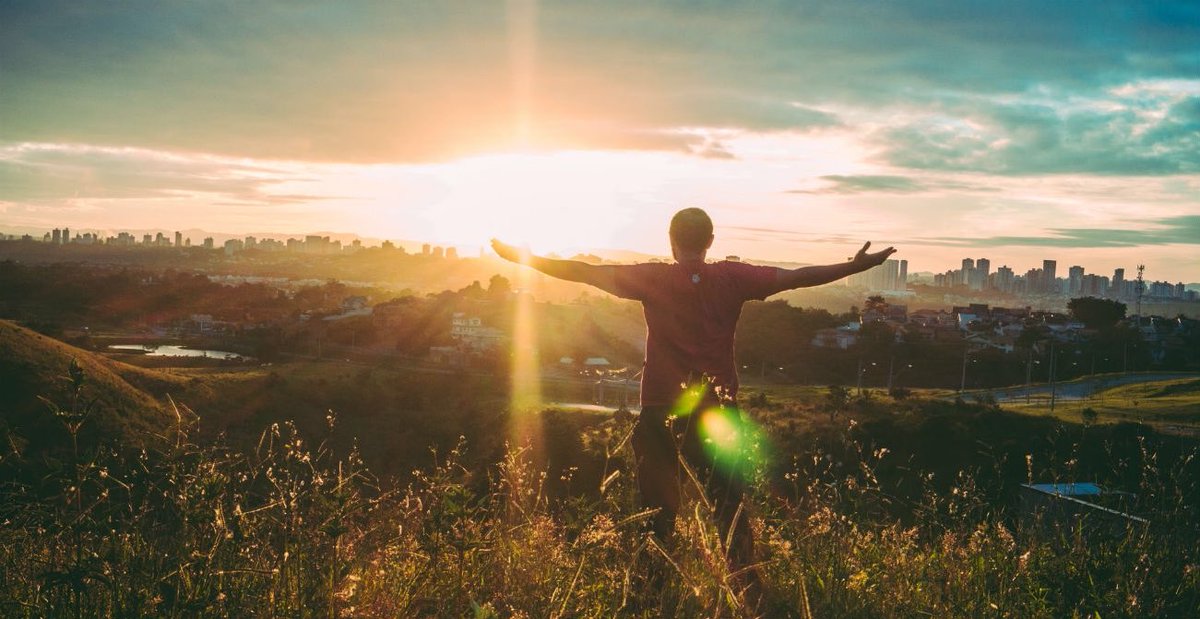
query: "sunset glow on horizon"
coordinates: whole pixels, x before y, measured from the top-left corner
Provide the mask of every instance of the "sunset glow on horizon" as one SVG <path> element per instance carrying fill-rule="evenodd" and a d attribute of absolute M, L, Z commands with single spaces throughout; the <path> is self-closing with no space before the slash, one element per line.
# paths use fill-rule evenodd
<path fill-rule="evenodd" d="M 943 271 L 965 257 L 987 257 L 1021 271 L 1050 258 L 1098 272 L 1144 263 L 1154 279 L 1200 281 L 1199 79 L 1192 46 L 1200 15 L 1186 4 L 1114 11 L 1082 7 L 1049 11 L 1038 3 L 948 11 L 949 3 L 876 6 L 865 12 L 842 6 L 689 6 L 595 3 L 561 5 L 515 0 L 455 9 L 418 3 L 328 4 L 268 2 L 203 11 L 172 2 L 132 6 L 10 3 L 0 13 L 0 234 L 34 233 L 60 226 L 97 231 L 201 229 L 217 233 L 298 235 L 321 231 L 458 246 L 469 256 L 493 237 L 565 255 L 602 247 L 666 256 L 666 219 L 684 205 L 708 209 L 718 227 L 713 255 L 816 264 L 844 258 L 864 240 L 898 246 L 914 271 Z"/>

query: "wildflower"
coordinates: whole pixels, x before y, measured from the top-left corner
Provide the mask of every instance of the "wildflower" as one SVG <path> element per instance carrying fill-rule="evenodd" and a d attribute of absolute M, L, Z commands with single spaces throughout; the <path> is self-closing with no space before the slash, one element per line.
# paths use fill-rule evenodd
<path fill-rule="evenodd" d="M 850 590 L 859 591 L 864 589 L 869 579 L 868 573 L 864 570 L 860 570 L 854 574 L 851 575 L 847 582 L 847 586 Z"/>
<path fill-rule="evenodd" d="M 1015 545 L 1015 541 L 1010 531 L 1002 524 L 996 524 L 996 535 L 1005 549 L 1012 549 Z"/>
<path fill-rule="evenodd" d="M 616 535 L 613 522 L 609 516 L 602 514 L 595 517 L 589 525 L 583 532 L 580 537 L 580 541 L 585 545 L 603 545 L 615 541 Z"/>

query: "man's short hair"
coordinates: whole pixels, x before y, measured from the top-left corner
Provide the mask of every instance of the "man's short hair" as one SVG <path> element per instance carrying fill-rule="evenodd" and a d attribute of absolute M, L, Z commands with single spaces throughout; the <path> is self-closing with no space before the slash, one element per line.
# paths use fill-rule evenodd
<path fill-rule="evenodd" d="M 693 207 L 680 210 L 672 218 L 669 231 L 671 242 L 677 247 L 686 251 L 700 251 L 708 248 L 713 234 L 713 222 L 703 209 Z"/>

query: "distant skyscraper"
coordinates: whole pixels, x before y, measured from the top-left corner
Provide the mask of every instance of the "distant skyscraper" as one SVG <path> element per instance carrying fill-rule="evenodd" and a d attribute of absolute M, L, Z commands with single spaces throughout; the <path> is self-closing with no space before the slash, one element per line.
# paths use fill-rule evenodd
<path fill-rule="evenodd" d="M 69 228 L 65 227 L 62 230 L 62 243 L 67 244 L 71 242 L 70 232 Z"/>
<path fill-rule="evenodd" d="M 1069 295 L 1080 294 L 1083 290 L 1084 267 L 1076 265 L 1069 268 L 1068 285 L 1067 291 Z"/>
<path fill-rule="evenodd" d="M 906 261 L 902 268 L 900 260 L 888 259 L 880 265 L 859 273 L 849 276 L 846 280 L 847 285 L 854 288 L 861 288 L 871 292 L 878 292 L 898 290 L 904 289 L 900 274 L 903 267 L 906 275 L 907 267 Z"/>
<path fill-rule="evenodd" d="M 425 256 L 429 256 L 431 253 L 431 248 L 430 244 L 426 243 L 422 245 L 422 255 Z"/>
<path fill-rule="evenodd" d="M 1044 260 L 1042 272 L 1043 284 L 1043 291 L 1049 293 L 1057 293 L 1061 291 L 1057 290 L 1056 271 L 1056 260 Z"/>
<path fill-rule="evenodd" d="M 986 258 L 981 258 L 976 261 L 976 268 L 981 272 L 983 277 L 985 281 L 990 273 L 990 260 Z"/>
<path fill-rule="evenodd" d="M 971 277 L 971 273 L 974 269 L 974 263 L 973 259 L 965 258 L 962 261 L 962 266 L 959 272 L 959 280 L 957 284 L 970 286 Z"/>
<path fill-rule="evenodd" d="M 1005 265 L 1000 267 L 996 272 L 995 283 L 996 288 L 1004 292 L 1012 292 L 1014 285 L 1014 273 L 1011 268 Z"/>
<path fill-rule="evenodd" d="M 907 260 L 903 259 L 899 261 L 899 280 L 897 288 L 899 290 L 907 290 L 907 276 L 908 264 Z"/>
<path fill-rule="evenodd" d="M 57 228 L 52 230 L 51 242 L 55 245 L 61 244 L 62 240 L 62 231 Z"/>
<path fill-rule="evenodd" d="M 1116 268 L 1112 280 L 1111 293 L 1113 296 L 1120 297 L 1124 295 L 1124 282 L 1125 268 Z"/>
<path fill-rule="evenodd" d="M 174 244 L 177 248 L 183 246 L 183 239 L 181 231 L 176 231 L 174 235 Z"/>

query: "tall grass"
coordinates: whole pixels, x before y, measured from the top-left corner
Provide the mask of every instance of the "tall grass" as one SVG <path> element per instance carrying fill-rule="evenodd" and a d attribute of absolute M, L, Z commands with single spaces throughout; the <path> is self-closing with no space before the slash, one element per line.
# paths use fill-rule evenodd
<path fill-rule="evenodd" d="M 15 617 L 801 617 L 1085 617 L 1196 616 L 1200 609 L 1200 572 L 1194 489 L 1194 458 L 1161 469 L 1150 452 L 1141 462 L 1140 489 L 1151 524 L 1095 534 L 1083 524 L 1022 518 L 993 504 L 970 474 L 960 474 L 947 492 L 936 490 L 930 475 L 912 470 L 917 498 L 893 497 L 875 476 L 890 456 L 885 448 L 869 451 L 849 438 L 837 456 L 797 459 L 780 480 L 760 469 L 749 504 L 766 594 L 746 596 L 726 567 L 721 543 L 701 500 L 679 517 L 674 547 L 664 548 L 644 532 L 648 513 L 638 509 L 631 476 L 630 418 L 614 418 L 589 431 L 586 444 L 603 469 L 599 484 L 571 479 L 571 471 L 552 481 L 527 450 L 517 446 L 491 468 L 471 470 L 463 465 L 465 445 L 440 455 L 401 488 L 374 479 L 354 452 L 338 456 L 322 440 L 310 445 L 289 423 L 269 427 L 251 452 L 236 452 L 218 443 L 198 445 L 190 437 L 194 414 L 179 406 L 177 428 L 135 452 L 111 445 L 84 447 L 74 439 L 89 419 L 84 377 L 74 374 L 66 399 L 49 410 L 63 421 L 63 451 L 34 461 L 12 441 L 0 465 L 0 615 Z M 566 494 L 547 491 L 553 484 L 574 488 Z M 1071 464 L 1054 464 L 1065 478 Z"/>

